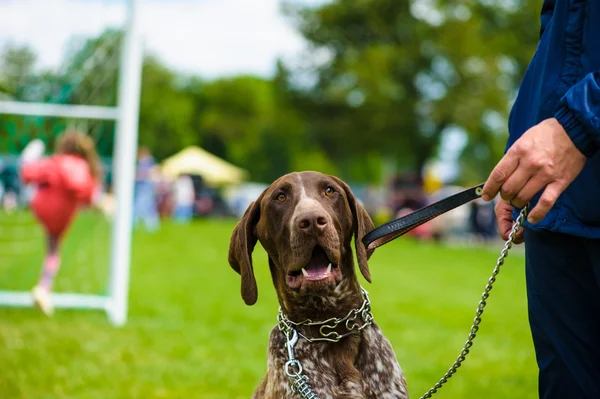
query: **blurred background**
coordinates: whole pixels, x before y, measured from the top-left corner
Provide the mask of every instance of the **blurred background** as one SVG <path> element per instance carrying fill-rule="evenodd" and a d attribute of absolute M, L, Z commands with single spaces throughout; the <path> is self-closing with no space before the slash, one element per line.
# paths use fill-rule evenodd
<path fill-rule="evenodd" d="M 291 171 L 310 170 L 336 175 L 348 182 L 377 225 L 483 181 L 504 152 L 508 114 L 520 82 L 537 43 L 541 0 L 144 0 L 138 12 L 145 43 L 139 121 L 139 161 L 151 159 L 152 209 L 135 220 L 129 323 L 121 329 L 113 329 L 99 312 L 62 311 L 49 320 L 31 309 L 0 309 L 0 398 L 248 398 L 265 371 L 267 334 L 274 324 L 277 309 L 262 248 L 255 252 L 261 299 L 255 307 L 246 309 L 239 295 L 239 278 L 226 263 L 229 233 L 250 202 L 273 180 Z M 441 377 L 463 345 L 480 292 L 500 250 L 491 204 L 472 202 L 376 252 L 371 262 L 375 281 L 371 287 L 375 316 L 392 342 L 407 375 L 412 396 L 417 396 Z M 115 106 L 126 2 L 119 0 L 0 0 L 0 101 Z M 2 289 L 31 289 L 43 257 L 42 233 L 27 208 L 33 192 L 21 184 L 19 154 L 34 139 L 42 140 L 51 154 L 57 136 L 67 128 L 77 128 L 93 137 L 104 166 L 103 200 L 107 215 L 86 211 L 76 220 L 64 249 L 57 289 L 96 293 L 106 288 L 113 191 L 115 125 L 113 121 L 1 114 L 0 119 L 0 283 Z M 510 261 L 472 357 L 439 397 L 535 397 L 535 365 L 526 320 L 521 254 Z"/>

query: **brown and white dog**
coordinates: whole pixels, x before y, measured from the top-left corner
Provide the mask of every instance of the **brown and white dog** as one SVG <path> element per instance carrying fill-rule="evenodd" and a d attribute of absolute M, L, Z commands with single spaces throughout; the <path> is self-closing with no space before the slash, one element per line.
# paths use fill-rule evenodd
<path fill-rule="evenodd" d="M 355 198 L 347 184 L 335 177 L 315 172 L 301 172 L 286 175 L 273 182 L 247 210 L 232 234 L 229 251 L 229 262 L 232 268 L 241 275 L 241 293 L 246 304 L 251 305 L 257 301 L 257 287 L 252 264 L 252 252 L 258 240 L 267 252 L 272 279 L 283 314 L 292 321 L 298 322 L 308 319 L 315 321 L 345 317 L 352 309 L 359 309 L 364 300 L 355 270 L 351 240 L 355 239 L 359 270 L 367 281 L 372 281 L 367 261 L 370 255 L 359 240 L 374 227 L 371 219 Z M 336 342 L 310 342 L 301 338 L 295 346 L 295 357 L 300 360 L 311 387 L 320 399 L 408 399 L 406 382 L 391 345 L 375 323 Z M 285 364 L 289 359 L 285 336 L 277 326 L 271 332 L 268 353 L 267 373 L 254 393 L 253 398 L 277 399 L 300 398 L 300 394 L 292 391 L 289 378 L 284 371 Z M 297 330 L 305 337 L 319 337 L 319 326 L 300 325 Z M 334 329 L 339 333 L 347 332 L 343 323 Z"/>

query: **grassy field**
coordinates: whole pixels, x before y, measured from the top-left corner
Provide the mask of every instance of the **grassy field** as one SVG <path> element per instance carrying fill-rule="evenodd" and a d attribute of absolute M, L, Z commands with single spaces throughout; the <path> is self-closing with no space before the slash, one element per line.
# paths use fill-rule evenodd
<path fill-rule="evenodd" d="M 166 223 L 158 234 L 135 231 L 129 321 L 125 328 L 112 328 L 103 313 L 86 311 L 60 311 L 50 320 L 34 310 L 0 308 L 0 399 L 80 398 L 85 399 L 140 398 L 248 398 L 265 372 L 267 337 L 275 322 L 277 306 L 263 250 L 258 246 L 254 256 L 259 288 L 259 302 L 253 307 L 246 307 L 239 295 L 239 277 L 228 266 L 226 258 L 229 237 L 234 221 L 200 221 L 185 227 Z M 375 318 L 392 343 L 408 379 L 411 396 L 417 398 L 439 379 L 456 357 L 465 341 L 477 302 L 500 249 L 454 249 L 400 239 L 376 251 L 370 263 L 374 284 L 364 286 L 370 291 Z M 536 368 L 526 317 L 522 254 L 510 256 L 491 295 L 481 328 L 470 357 L 436 398 L 536 398 Z M 83 214 L 66 243 L 57 289 L 99 293 L 104 287 L 108 225 Z M 29 289 L 35 282 L 41 257 L 41 235 L 31 220 L 22 216 L 17 222 L 0 213 L 0 288 Z M 30 232 L 8 241 L 16 228 L 23 228 Z"/>

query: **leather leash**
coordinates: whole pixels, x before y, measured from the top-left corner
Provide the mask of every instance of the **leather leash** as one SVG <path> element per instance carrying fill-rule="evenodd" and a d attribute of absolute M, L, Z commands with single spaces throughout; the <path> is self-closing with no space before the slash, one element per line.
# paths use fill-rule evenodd
<path fill-rule="evenodd" d="M 407 215 L 390 222 L 381 225 L 365 235 L 362 239 L 363 243 L 368 250 L 372 250 L 393 240 L 405 234 L 411 230 L 451 210 L 481 197 L 482 190 L 484 183 L 458 193 L 413 212 Z"/>
<path fill-rule="evenodd" d="M 482 193 L 483 183 L 439 201 L 405 216 L 378 227 L 364 236 L 362 241 L 368 250 L 372 250 L 403 235 L 413 229 L 434 218 L 480 197 Z M 513 225 L 490 278 L 488 280 L 476 310 L 476 315 L 471 327 L 468 338 L 459 355 L 452 365 L 439 381 L 419 398 L 426 399 L 430 398 L 442 388 L 457 371 L 465 360 L 472 347 L 481 323 L 483 313 L 493 285 L 513 243 L 515 236 L 522 227 L 530 205 L 526 205 L 520 212 Z"/>

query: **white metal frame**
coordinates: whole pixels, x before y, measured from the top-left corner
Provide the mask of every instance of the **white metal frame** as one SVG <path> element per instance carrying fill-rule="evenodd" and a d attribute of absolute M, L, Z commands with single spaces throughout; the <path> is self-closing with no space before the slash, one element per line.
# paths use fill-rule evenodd
<path fill-rule="evenodd" d="M 98 309 L 106 311 L 111 322 L 118 327 L 124 325 L 127 319 L 130 270 L 133 191 L 138 135 L 139 103 L 140 99 L 143 52 L 142 39 L 138 20 L 140 0 L 129 0 L 124 40 L 121 50 L 117 107 L 110 107 L 0 101 L 0 114 L 28 115 L 111 120 L 116 120 L 116 137 L 113 156 L 114 184 L 114 192 L 117 199 L 116 211 L 112 229 L 110 267 L 110 280 L 108 296 L 103 296 L 68 293 L 53 293 L 52 298 L 54 306 L 58 308 L 87 309 Z M 34 305 L 31 292 L 0 291 L 0 306 L 25 307 Z"/>

